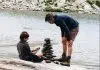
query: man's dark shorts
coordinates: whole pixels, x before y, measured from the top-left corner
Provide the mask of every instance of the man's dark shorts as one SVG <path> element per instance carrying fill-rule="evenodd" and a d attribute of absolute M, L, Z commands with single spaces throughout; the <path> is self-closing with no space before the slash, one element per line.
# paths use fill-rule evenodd
<path fill-rule="evenodd" d="M 77 28 L 71 30 L 71 40 L 73 40 L 74 41 L 79 31 L 79 27 L 75 27 Z"/>

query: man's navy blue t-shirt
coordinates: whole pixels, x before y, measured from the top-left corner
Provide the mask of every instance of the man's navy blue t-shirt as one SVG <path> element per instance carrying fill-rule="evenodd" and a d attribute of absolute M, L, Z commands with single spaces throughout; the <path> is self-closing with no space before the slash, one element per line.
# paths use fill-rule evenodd
<path fill-rule="evenodd" d="M 55 15 L 55 22 L 54 23 L 61 28 L 62 36 L 62 37 L 65 36 L 69 39 L 70 39 L 70 31 L 73 29 L 77 28 L 79 25 L 79 23 L 77 21 L 70 17 L 66 15 Z"/>

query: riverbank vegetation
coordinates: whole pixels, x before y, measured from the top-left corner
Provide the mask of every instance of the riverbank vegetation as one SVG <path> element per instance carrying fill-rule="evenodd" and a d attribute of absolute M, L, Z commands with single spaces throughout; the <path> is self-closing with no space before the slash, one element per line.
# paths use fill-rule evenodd
<path fill-rule="evenodd" d="M 0 9 L 16 10 L 24 10 L 35 11 L 39 11 L 54 12 L 71 12 L 86 13 L 99 13 L 100 11 L 100 1 L 98 0 L 7 0 L 3 1 L 5 0 L 0 0 Z"/>

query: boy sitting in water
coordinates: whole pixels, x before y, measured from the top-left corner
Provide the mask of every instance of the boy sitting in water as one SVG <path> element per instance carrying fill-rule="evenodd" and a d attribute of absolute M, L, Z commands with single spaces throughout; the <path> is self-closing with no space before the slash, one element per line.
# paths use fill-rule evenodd
<path fill-rule="evenodd" d="M 29 34 L 25 31 L 23 31 L 20 35 L 20 41 L 17 45 L 17 49 L 19 54 L 19 58 L 23 60 L 35 62 L 42 62 L 43 60 L 42 55 L 35 55 L 34 51 L 36 51 L 40 48 L 35 49 L 37 50 L 32 50 L 31 52 L 30 47 L 27 41 L 29 37 Z"/>

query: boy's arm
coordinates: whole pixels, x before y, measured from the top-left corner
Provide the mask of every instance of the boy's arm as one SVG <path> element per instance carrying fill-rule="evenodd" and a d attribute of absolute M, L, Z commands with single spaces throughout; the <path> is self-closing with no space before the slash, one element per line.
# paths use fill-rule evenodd
<path fill-rule="evenodd" d="M 39 47 L 37 48 L 32 50 L 32 53 L 35 53 L 36 55 L 37 51 L 41 48 Z"/>

